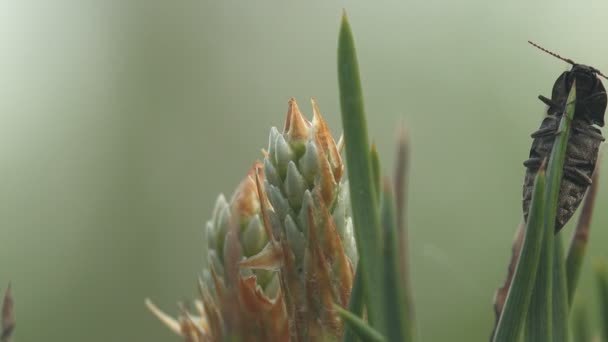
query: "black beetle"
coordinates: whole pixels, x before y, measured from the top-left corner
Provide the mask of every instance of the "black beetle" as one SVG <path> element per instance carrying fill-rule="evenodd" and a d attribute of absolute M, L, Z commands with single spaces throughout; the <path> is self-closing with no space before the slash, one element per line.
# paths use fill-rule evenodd
<path fill-rule="evenodd" d="M 595 168 L 600 143 L 605 140 L 602 135 L 600 130 L 592 125 L 604 127 L 604 116 L 607 105 L 607 97 L 605 88 L 598 76 L 606 77 L 598 70 L 592 67 L 576 63 L 569 59 L 564 58 L 529 41 L 529 43 L 547 53 L 572 65 L 572 69 L 561 74 L 553 86 L 551 100 L 541 95 L 538 98 L 548 106 L 547 113 L 538 130 L 531 135 L 533 141 L 528 159 L 523 164 L 527 168 L 523 186 L 523 207 L 524 217 L 527 221 L 535 176 L 543 160 L 550 155 L 557 133 L 560 121 L 565 110 L 567 98 L 574 80 L 576 80 L 576 101 L 574 117 L 571 126 L 571 132 L 568 142 L 563 176 L 560 187 L 555 227 L 555 232 L 559 231 L 570 219 L 578 207 L 588 187 L 591 183 L 591 177 Z"/>

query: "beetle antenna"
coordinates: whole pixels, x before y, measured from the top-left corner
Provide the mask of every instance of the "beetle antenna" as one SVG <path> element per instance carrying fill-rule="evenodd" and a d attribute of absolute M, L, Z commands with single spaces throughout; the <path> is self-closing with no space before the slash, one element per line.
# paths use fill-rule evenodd
<path fill-rule="evenodd" d="M 531 41 L 528 41 L 528 43 L 541 50 L 542 51 L 547 53 L 555 57 L 572 65 L 573 65 L 577 64 L 572 60 L 567 58 L 564 58 L 557 54 L 542 47 L 535 43 Z M 608 76 L 605 75 L 597 69 L 593 68 L 593 69 L 596 73 L 598 75 L 608 80 Z"/>
<path fill-rule="evenodd" d="M 547 53 L 555 57 L 572 65 L 573 65 L 577 64 L 572 60 L 567 58 L 565 58 L 553 52 L 546 49 L 531 41 L 528 41 L 528 43 L 541 50 L 542 51 Z M 604 76 L 606 79 L 606 76 L 605 76 L 600 73 L 600 75 Z"/>

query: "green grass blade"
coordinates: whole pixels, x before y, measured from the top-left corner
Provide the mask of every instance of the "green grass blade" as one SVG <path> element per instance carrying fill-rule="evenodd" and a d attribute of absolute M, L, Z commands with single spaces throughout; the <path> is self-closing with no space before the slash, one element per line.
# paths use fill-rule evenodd
<path fill-rule="evenodd" d="M 526 222 L 522 219 L 517 229 L 511 248 L 511 255 L 507 269 L 507 275 L 502 285 L 495 291 L 493 303 L 495 318 L 494 328 L 493 329 L 490 340 L 493 341 L 497 328 L 507 297 L 515 272 L 523 243 L 526 230 Z"/>
<path fill-rule="evenodd" d="M 581 300 L 577 299 L 574 304 L 572 311 L 573 317 L 572 321 L 573 333 L 573 341 L 579 342 L 587 342 L 591 341 L 591 334 L 589 329 L 587 313 L 586 308 L 584 304 Z"/>
<path fill-rule="evenodd" d="M 364 305 L 362 277 L 361 272 L 357 271 L 355 277 L 353 284 L 351 295 L 349 302 L 349 311 L 354 315 L 358 317 L 362 317 Z M 356 341 L 355 336 L 351 329 L 346 329 L 345 334 L 344 332 L 343 342 L 352 342 Z M 360 270 L 359 265 L 358 265 L 356 270 Z"/>
<path fill-rule="evenodd" d="M 342 318 L 347 328 L 353 331 L 361 341 L 366 342 L 381 342 L 385 341 L 384 337 L 378 332 L 368 325 L 360 318 L 356 316 L 350 312 L 336 305 L 334 308 Z"/>
<path fill-rule="evenodd" d="M 384 296 L 388 331 L 385 335 L 389 341 L 399 341 L 408 342 L 412 340 L 411 332 L 408 331 L 407 312 L 404 289 L 400 281 L 400 255 L 398 251 L 398 245 L 394 198 L 392 192 L 392 187 L 389 180 L 385 180 L 382 193 L 381 210 L 381 219 L 384 236 L 385 283 L 385 287 L 383 293 Z"/>
<path fill-rule="evenodd" d="M 540 257 L 532 296 L 526 318 L 526 322 L 524 332 L 524 341 L 529 342 L 553 342 L 552 302 L 553 264 L 554 257 L 553 246 L 554 242 L 553 233 L 554 231 L 553 226 L 547 225 L 545 221 L 543 229 L 544 231 Z M 546 221 L 547 217 L 543 215 Z"/>
<path fill-rule="evenodd" d="M 547 207 L 544 209 L 547 211 L 545 223 L 548 225 L 547 229 L 554 230 L 558 204 L 558 198 L 564 170 L 564 165 L 566 158 L 566 151 L 568 147 L 568 141 L 570 137 L 570 125 L 574 116 L 574 110 L 576 106 L 576 82 L 574 81 L 569 93 L 564 114 L 559 124 L 558 135 L 555 139 L 551 153 L 551 157 L 547 171 L 547 180 L 548 186 L 546 192 Z M 554 242 L 553 268 L 554 280 L 552 286 L 552 297 L 553 340 L 557 342 L 567 341 L 568 337 L 568 295 L 566 287 L 566 272 L 564 264 L 563 249 L 559 235 Z"/>
<path fill-rule="evenodd" d="M 545 171 L 542 167 L 538 172 L 536 177 L 530 210 L 530 214 L 521 252 L 502 313 L 495 331 L 493 342 L 509 342 L 516 341 L 519 336 L 522 327 L 524 323 L 530 302 L 538 268 L 543 240 L 545 234 L 544 213 Z"/>
<path fill-rule="evenodd" d="M 563 341 L 567 339 L 567 292 L 565 288 L 565 272 L 561 255 L 563 254 L 559 246 L 554 246 L 555 240 L 554 233 L 559 194 L 572 120 L 574 116 L 576 96 L 576 82 L 574 81 L 571 87 L 553 146 L 547 169 L 547 185 L 545 193 L 545 232 L 546 236 L 541 254 L 541 260 L 528 316 L 525 332 L 526 341 L 553 341 L 554 337 L 556 341 Z M 554 288 L 559 297 L 554 299 Z M 554 284 L 553 277 L 560 279 Z M 556 315 L 554 320 L 554 305 Z M 554 247 L 559 250 L 554 252 Z M 554 277 L 554 272 L 558 272 Z"/>
<path fill-rule="evenodd" d="M 608 264 L 602 260 L 598 260 L 596 264 L 596 275 L 598 283 L 598 287 L 600 314 L 600 325 L 602 328 L 602 342 L 608 342 Z"/>
<path fill-rule="evenodd" d="M 569 340 L 568 331 L 568 311 L 569 311 L 566 275 L 563 246 L 560 234 L 556 234 L 554 241 L 553 276 L 553 301 L 552 305 L 553 311 L 553 330 L 554 328 L 553 339 L 554 342 L 566 342 Z"/>
<path fill-rule="evenodd" d="M 348 172 L 353 219 L 355 234 L 360 261 L 360 267 L 358 272 L 362 272 L 363 285 L 368 315 L 370 322 L 380 325 L 378 330 L 382 332 L 386 331 L 385 322 L 383 317 L 384 309 L 383 296 L 377 291 L 371 291 L 372 284 L 375 288 L 384 288 L 383 264 L 381 257 L 380 223 L 375 191 L 372 167 L 364 109 L 363 97 L 353 36 L 346 14 L 343 14 L 339 35 L 337 64 L 342 118 L 344 134 L 346 161 Z"/>
<path fill-rule="evenodd" d="M 572 305 L 572 303 L 576 289 L 589 237 L 593 212 L 594 206 L 599 184 L 599 178 L 600 160 L 598 159 L 596 168 L 592 177 L 592 183 L 585 197 L 577 224 L 571 240 L 566 261 L 566 273 L 569 305 Z"/>

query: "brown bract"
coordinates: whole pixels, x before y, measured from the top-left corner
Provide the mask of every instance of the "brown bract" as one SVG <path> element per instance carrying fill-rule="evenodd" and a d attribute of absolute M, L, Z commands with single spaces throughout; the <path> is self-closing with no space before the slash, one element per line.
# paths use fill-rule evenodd
<path fill-rule="evenodd" d="M 283 262 L 282 252 L 279 244 L 274 236 L 270 216 L 270 211 L 274 211 L 264 191 L 263 184 L 263 171 L 262 167 L 258 166 L 256 176 L 256 194 L 258 203 L 260 203 L 260 210 L 262 219 L 266 233 L 269 238 L 269 242 L 261 252 L 240 262 L 241 267 L 254 269 L 277 270 L 282 266 Z"/>
<path fill-rule="evenodd" d="M 243 219 L 247 219 L 260 211 L 260 204 L 258 200 L 258 197 L 256 181 L 257 174 L 261 172 L 260 177 L 264 178 L 262 164 L 257 160 L 250 168 L 246 177 L 241 182 L 234 193 L 231 202 L 233 206 L 233 212 L 237 214 Z"/>
<path fill-rule="evenodd" d="M 284 131 L 288 137 L 292 140 L 297 141 L 305 141 L 309 136 L 310 128 L 311 124 L 305 119 L 298 106 L 294 98 L 291 98 L 288 103 L 288 108 Z"/>
<path fill-rule="evenodd" d="M 313 112 L 313 119 L 312 124 L 315 129 L 316 138 L 326 155 L 329 162 L 330 162 L 332 169 L 332 173 L 336 182 L 340 181 L 342 177 L 344 168 L 339 152 L 338 148 L 325 121 L 322 117 L 315 98 L 312 98 Z"/>

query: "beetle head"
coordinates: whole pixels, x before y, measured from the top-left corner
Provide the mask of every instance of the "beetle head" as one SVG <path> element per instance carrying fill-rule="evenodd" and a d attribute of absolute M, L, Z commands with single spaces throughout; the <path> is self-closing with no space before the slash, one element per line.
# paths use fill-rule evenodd
<path fill-rule="evenodd" d="M 608 101 L 605 87 L 604 86 L 598 75 L 602 75 L 600 71 L 592 67 L 581 65 L 576 65 L 571 69 L 572 78 L 576 80 L 577 99 L 580 93 L 580 98 L 581 100 L 577 105 L 575 112 L 578 111 L 582 112 L 591 122 L 601 127 L 604 127 L 604 117 Z"/>
<path fill-rule="evenodd" d="M 601 75 L 600 71 L 592 67 L 580 64 L 574 64 L 571 70 L 563 74 L 558 79 L 554 85 L 553 94 L 559 98 L 560 103 L 565 103 L 572 85 L 576 80 L 576 99 L 575 116 L 586 120 L 601 127 L 604 126 L 604 117 L 607 105 L 607 96 L 606 91 L 598 75 Z"/>
<path fill-rule="evenodd" d="M 566 104 L 567 98 L 572 85 L 576 79 L 576 98 L 575 117 L 584 119 L 589 122 L 597 125 L 601 127 L 604 126 L 604 117 L 607 105 L 607 96 L 606 91 L 599 77 L 608 78 L 597 69 L 589 66 L 575 63 L 573 60 L 565 58 L 538 45 L 530 41 L 527 41 L 532 45 L 545 52 L 572 65 L 572 69 L 563 73 L 556 81 L 553 88 L 552 97 L 553 102 L 561 106 Z M 555 108 L 553 109 L 563 111 L 563 108 Z"/>

